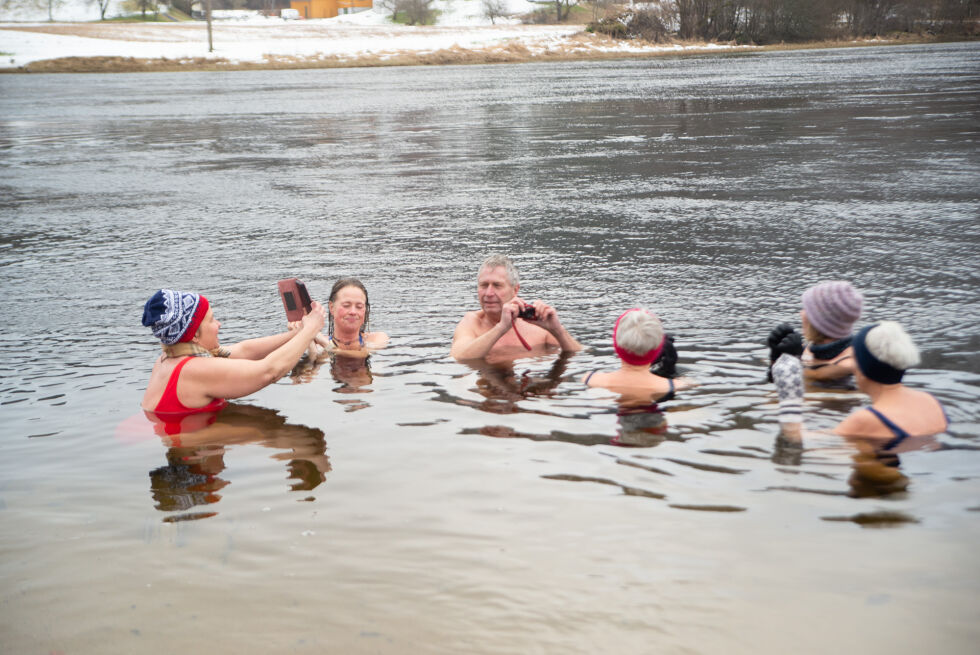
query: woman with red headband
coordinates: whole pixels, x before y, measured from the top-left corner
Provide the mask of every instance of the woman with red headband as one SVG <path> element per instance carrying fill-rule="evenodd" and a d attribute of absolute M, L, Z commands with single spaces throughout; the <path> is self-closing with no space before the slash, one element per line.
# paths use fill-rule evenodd
<path fill-rule="evenodd" d="M 247 396 L 278 380 L 295 366 L 310 342 L 324 325 L 325 311 L 320 304 L 314 302 L 312 311 L 304 317 L 298 328 L 281 334 L 247 340 L 223 349 L 217 339 L 220 325 L 205 297 L 195 293 L 160 289 L 145 303 L 142 321 L 162 343 L 163 353 L 155 363 L 142 403 L 144 410 L 163 415 L 185 415 L 220 410 L 226 403 L 225 399 Z"/>
<path fill-rule="evenodd" d="M 611 372 L 591 372 L 583 377 L 582 382 L 591 387 L 601 387 L 634 395 L 639 394 L 658 403 L 673 399 L 676 381 L 651 373 L 650 368 L 662 353 L 666 342 L 664 329 L 659 318 L 654 314 L 644 309 L 633 308 L 625 312 L 617 319 L 613 332 L 613 347 L 621 362 L 619 370 Z M 689 381 L 678 379 L 677 388 L 689 387 Z"/>

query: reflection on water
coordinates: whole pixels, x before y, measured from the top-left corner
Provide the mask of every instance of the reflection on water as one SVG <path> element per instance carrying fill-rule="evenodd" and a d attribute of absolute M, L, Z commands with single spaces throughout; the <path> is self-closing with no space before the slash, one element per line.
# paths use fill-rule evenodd
<path fill-rule="evenodd" d="M 543 374 L 534 375 L 529 368 L 518 373 L 522 360 L 506 360 L 491 362 L 472 360 L 463 363 L 477 373 L 476 384 L 473 390 L 485 399 L 478 403 L 444 396 L 445 400 L 495 414 L 510 414 L 522 411 L 520 401 L 530 398 L 549 398 L 563 380 L 572 354 L 563 352 L 557 354 L 549 369 Z"/>
<path fill-rule="evenodd" d="M 157 509 L 166 512 L 185 512 L 192 507 L 217 503 L 221 498 L 219 491 L 230 483 L 219 476 L 227 468 L 225 458 L 236 446 L 257 445 L 279 451 L 271 456 L 272 460 L 285 461 L 292 491 L 311 491 L 322 483 L 331 467 L 322 430 L 289 424 L 275 411 L 249 405 L 233 403 L 217 413 L 195 414 L 174 423 L 151 412 L 146 413 L 166 449 L 166 465 L 150 470 L 151 490 Z M 214 516 L 217 512 L 198 512 L 165 517 L 164 521 L 172 522 Z"/>
<path fill-rule="evenodd" d="M 792 492 L 848 496 L 854 498 L 880 498 L 901 499 L 912 482 L 901 468 L 900 453 L 929 452 L 944 448 L 937 434 L 919 437 L 909 437 L 892 447 L 888 439 L 854 438 L 841 439 L 842 445 L 846 445 L 850 460 L 850 473 L 847 479 L 848 489 L 809 488 L 797 486 L 770 487 L 771 490 L 779 489 Z M 822 455 L 818 447 L 815 454 L 809 453 L 806 445 L 808 434 L 785 434 L 781 432 L 775 439 L 770 459 L 777 465 L 799 467 L 819 462 Z M 830 475 L 825 479 L 836 480 L 836 476 Z M 836 437 L 828 436 L 823 437 L 836 441 Z"/>
<path fill-rule="evenodd" d="M 616 445 L 638 447 L 653 447 L 668 438 L 668 427 L 666 415 L 657 403 L 647 405 L 621 405 L 618 413 L 619 427 L 617 435 L 612 442 Z"/>
<path fill-rule="evenodd" d="M 334 401 L 343 406 L 349 413 L 370 407 L 370 403 L 360 397 L 346 397 L 347 394 L 367 394 L 372 392 L 370 386 L 373 381 L 369 356 L 348 355 L 334 353 L 317 359 L 304 358 L 294 369 L 290 377 L 297 383 L 309 383 L 319 375 L 324 365 L 328 365 L 330 375 L 339 385 L 333 388 L 333 393 L 345 394 Z"/>
<path fill-rule="evenodd" d="M 155 75 L 0 76 L 0 316 L 0 464 L 1 632 L 9 651 L 145 652 L 151 642 L 172 651 L 199 649 L 197 625 L 224 640 L 215 652 L 254 652 L 255 632 L 240 629 L 256 595 L 285 611 L 261 616 L 272 650 L 303 652 L 645 652 L 818 653 L 840 651 L 839 634 L 856 650 L 901 652 L 914 642 L 941 652 L 972 652 L 976 643 L 976 566 L 980 379 L 979 222 L 980 45 L 974 43 L 572 64 Z M 274 280 L 297 275 L 322 299 L 338 276 L 353 273 L 370 288 L 373 321 L 393 339 L 368 360 L 325 359 L 226 409 L 212 425 L 180 427 L 180 437 L 106 438 L 138 405 L 157 347 L 138 321 L 147 292 L 164 285 L 204 292 L 215 307 L 227 343 L 284 329 Z M 780 321 L 798 322 L 800 293 L 822 279 L 848 279 L 866 295 L 866 322 L 889 317 L 905 324 L 923 351 L 923 365 L 907 375 L 908 385 L 929 390 L 946 405 L 952 425 L 938 448 L 874 454 L 825 431 L 867 400 L 850 388 L 807 388 L 804 441 L 779 440 L 775 392 L 765 381 L 767 331 Z M 491 249 L 515 256 L 524 296 L 549 302 L 586 350 L 573 356 L 542 355 L 488 366 L 461 365 L 448 356 L 454 325 L 475 303 L 475 269 Z M 638 304 L 655 310 L 678 345 L 678 373 L 698 383 L 672 400 L 636 412 L 578 382 L 586 372 L 615 365 L 609 329 L 622 310 Z M 174 552 L 200 575 L 172 577 Z M 858 526 L 893 526 L 886 534 Z"/>

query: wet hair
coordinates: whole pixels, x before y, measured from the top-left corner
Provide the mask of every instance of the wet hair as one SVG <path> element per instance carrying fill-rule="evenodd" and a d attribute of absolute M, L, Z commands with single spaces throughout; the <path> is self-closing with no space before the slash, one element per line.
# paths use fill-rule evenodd
<path fill-rule="evenodd" d="M 332 304 L 341 290 L 351 286 L 359 289 L 364 293 L 365 299 L 365 310 L 364 321 L 360 328 L 360 334 L 366 333 L 370 315 L 370 304 L 367 290 L 363 283 L 357 278 L 352 276 L 339 278 L 332 287 L 328 301 Z M 328 312 L 329 327 L 328 330 L 332 336 L 334 329 L 332 313 Z"/>
<path fill-rule="evenodd" d="M 639 311 L 631 311 L 625 314 L 619 322 L 616 332 L 616 341 L 620 347 L 629 352 L 638 355 L 643 355 L 658 347 L 664 341 L 664 331 L 661 321 L 657 316 L 642 307 Z"/>
<path fill-rule="evenodd" d="M 919 352 L 909 334 L 895 321 L 883 321 L 867 331 L 864 341 L 868 351 L 878 360 L 896 369 L 903 371 L 918 364 L 920 360 Z"/>
<path fill-rule="evenodd" d="M 490 270 L 500 267 L 504 268 L 506 276 L 510 285 L 516 287 L 519 283 L 519 274 L 512 260 L 507 256 L 500 254 L 492 254 L 484 260 L 479 269 L 478 274 L 486 270 Z"/>

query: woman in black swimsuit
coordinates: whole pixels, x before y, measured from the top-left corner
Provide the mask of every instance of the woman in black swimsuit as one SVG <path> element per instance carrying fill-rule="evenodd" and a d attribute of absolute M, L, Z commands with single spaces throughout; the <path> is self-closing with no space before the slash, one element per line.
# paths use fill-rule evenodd
<path fill-rule="evenodd" d="M 901 383 L 905 370 L 919 363 L 918 351 L 908 334 L 898 323 L 887 321 L 862 329 L 854 339 L 853 349 L 857 367 L 856 377 L 858 388 L 871 397 L 872 404 L 851 414 L 834 429 L 835 433 L 846 436 L 889 438 L 888 442 L 882 446 L 882 450 L 892 450 L 909 437 L 934 435 L 947 429 L 948 421 L 944 409 L 937 399 L 927 392 L 910 389 Z"/>
<path fill-rule="evenodd" d="M 660 319 L 654 314 L 644 309 L 630 309 L 621 315 L 616 322 L 613 332 L 613 343 L 614 349 L 621 362 L 620 369 L 610 372 L 591 371 L 581 381 L 591 387 L 600 387 L 645 398 L 647 402 L 663 402 L 674 398 L 675 381 L 650 372 L 650 366 L 662 352 L 665 344 L 665 334 Z M 676 384 L 677 389 L 689 386 L 689 381 L 681 379 Z"/>

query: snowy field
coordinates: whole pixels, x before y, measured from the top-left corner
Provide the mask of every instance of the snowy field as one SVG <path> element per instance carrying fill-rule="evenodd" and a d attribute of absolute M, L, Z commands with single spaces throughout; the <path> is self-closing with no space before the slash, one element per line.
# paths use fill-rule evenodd
<path fill-rule="evenodd" d="M 83 0 L 69 0 L 54 10 L 55 22 L 47 22 L 47 11 L 0 11 L 0 69 L 15 69 L 34 62 L 71 57 L 113 57 L 176 61 L 198 59 L 222 60 L 234 64 L 352 62 L 372 60 L 375 64 L 434 53 L 457 54 L 461 63 L 474 53 L 499 54 L 498 60 L 544 57 L 578 57 L 638 54 L 686 50 L 680 45 L 656 46 L 586 34 L 581 25 L 522 25 L 517 17 L 532 11 L 539 5 L 523 0 L 506 0 L 508 18 L 496 19 L 496 25 L 483 16 L 482 0 L 435 0 L 441 13 L 437 25 L 413 27 L 393 24 L 388 17 L 375 9 L 329 19 L 287 21 L 255 14 L 213 21 L 213 52 L 209 52 L 205 22 L 139 23 L 99 22 L 97 5 Z M 107 17 L 119 11 L 111 5 Z M 700 46 L 697 50 L 728 46 Z"/>
<path fill-rule="evenodd" d="M 456 53 L 463 62 L 468 54 L 497 52 L 517 58 L 556 56 L 578 57 L 685 50 L 682 45 L 658 46 L 613 40 L 584 33 L 582 25 L 521 25 L 518 16 L 531 12 L 539 5 L 523 0 L 506 0 L 508 18 L 498 18 L 493 25 L 483 14 L 483 0 L 435 0 L 440 13 L 437 25 L 413 27 L 393 24 L 388 17 L 375 9 L 328 19 L 284 21 L 280 18 L 241 14 L 213 22 L 213 52 L 208 52 L 207 29 L 203 21 L 164 23 L 134 23 L 100 22 L 97 3 L 86 4 L 84 0 L 68 0 L 54 9 L 55 22 L 47 21 L 47 10 L 0 10 L 0 68 L 18 68 L 34 62 L 67 57 L 127 57 L 156 60 L 216 59 L 235 64 L 282 62 L 359 62 L 371 58 L 375 64 L 405 56 L 441 52 Z M 112 4 L 105 15 L 119 14 L 118 5 Z"/>

